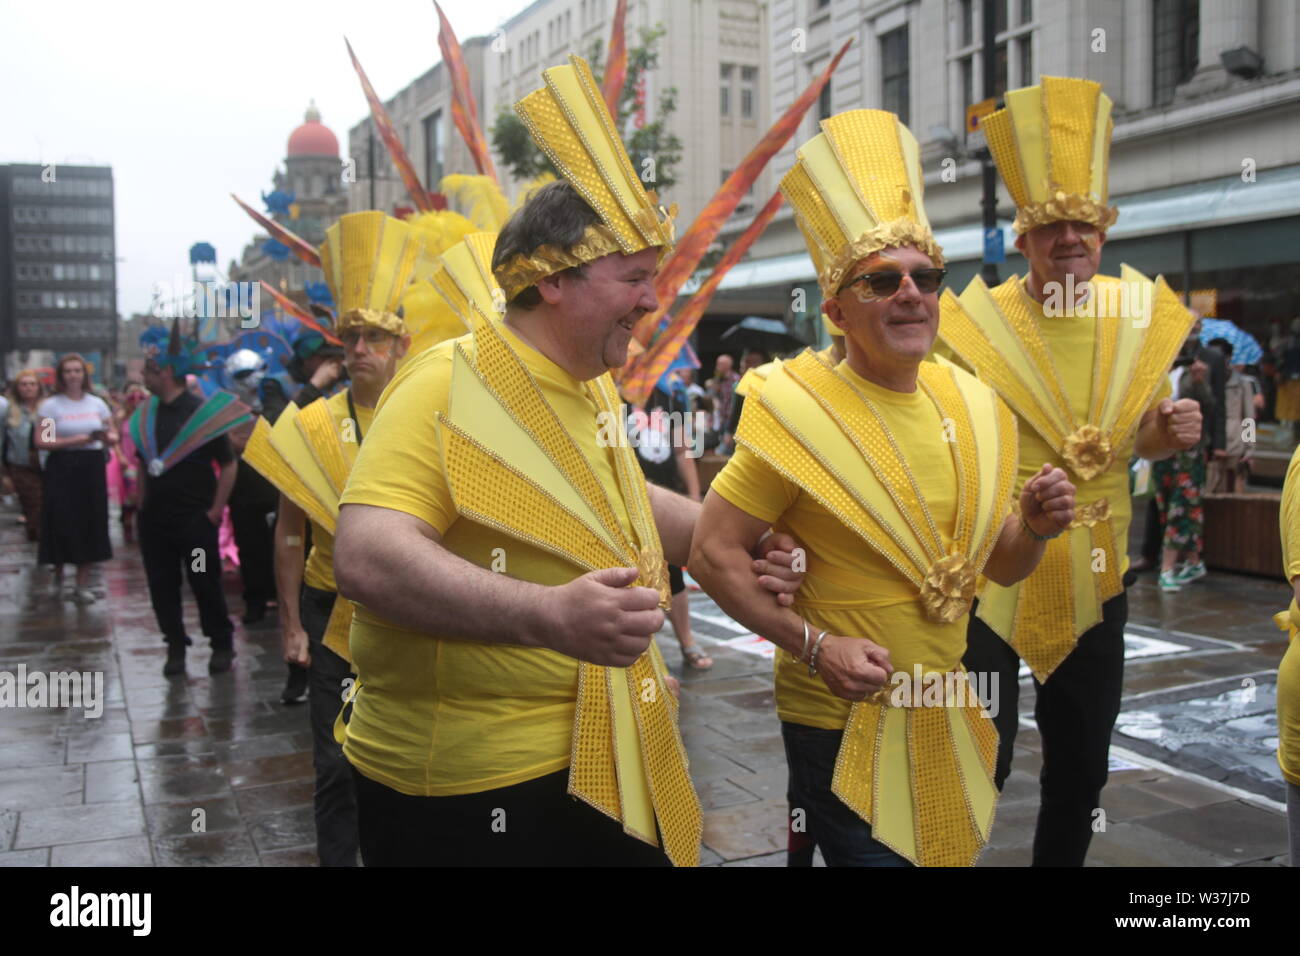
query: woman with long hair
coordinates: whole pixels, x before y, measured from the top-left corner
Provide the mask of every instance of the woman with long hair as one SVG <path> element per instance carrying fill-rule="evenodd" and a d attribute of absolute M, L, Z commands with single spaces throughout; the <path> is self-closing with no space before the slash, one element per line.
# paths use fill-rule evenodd
<path fill-rule="evenodd" d="M 104 450 L 118 440 L 108 405 L 90 391 L 90 372 L 82 356 L 72 352 L 60 358 L 56 370 L 56 394 L 44 400 L 38 408 L 35 447 L 49 452 L 45 467 L 44 497 L 38 563 L 54 566 L 53 594 L 62 596 L 63 566 L 69 563 L 76 565 L 76 588 L 71 597 L 79 604 L 92 603 L 96 596 L 89 588 L 90 565 L 112 557 L 108 531 L 108 502 Z"/>
<path fill-rule="evenodd" d="M 37 542 L 40 532 L 42 504 L 42 481 L 39 459 L 33 440 L 38 407 L 44 395 L 37 372 L 31 370 L 24 370 L 15 377 L 8 390 L 9 406 L 3 424 L 3 433 L 0 439 L 0 458 L 21 505 L 28 542 Z"/>

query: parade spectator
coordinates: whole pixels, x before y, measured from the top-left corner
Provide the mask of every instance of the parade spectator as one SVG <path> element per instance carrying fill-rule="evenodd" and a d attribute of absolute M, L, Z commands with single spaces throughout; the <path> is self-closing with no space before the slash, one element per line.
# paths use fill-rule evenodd
<path fill-rule="evenodd" d="M 138 497 L 138 454 L 125 426 L 132 413 L 148 396 L 147 390 L 137 382 L 128 383 L 119 403 L 114 406 L 114 423 L 119 435 L 119 442 L 111 451 L 108 466 L 108 483 L 110 492 L 119 505 L 123 539 L 128 543 L 134 542 L 136 505 Z"/>
<path fill-rule="evenodd" d="M 717 357 L 715 364 L 715 375 L 706 382 L 706 390 L 713 404 L 712 428 L 716 437 L 716 446 L 720 454 L 729 454 L 731 449 L 731 433 L 728 429 L 731 418 L 735 387 L 741 378 L 734 370 L 734 361 L 731 355 L 725 353 Z"/>
<path fill-rule="evenodd" d="M 105 468 L 105 448 L 115 443 L 117 438 L 108 404 L 90 392 L 90 371 L 83 357 L 72 352 L 60 359 L 56 369 L 56 394 L 44 400 L 38 408 L 35 440 L 36 448 L 50 452 L 44 466 L 43 501 L 38 563 L 54 566 L 53 595 L 62 596 L 64 564 L 76 565 L 76 585 L 71 597 L 79 604 L 93 603 L 95 595 L 89 588 L 90 565 L 107 560 L 113 556 L 108 532 L 108 501 Z"/>
<path fill-rule="evenodd" d="M 1209 463 L 1206 490 L 1208 494 L 1234 492 L 1245 486 L 1245 476 L 1249 469 L 1249 458 L 1254 444 L 1247 442 L 1246 421 L 1253 421 L 1258 413 L 1258 404 L 1256 398 L 1260 396 L 1258 381 L 1244 373 L 1244 366 L 1231 364 L 1234 348 L 1226 339 L 1219 338 L 1209 342 L 1210 346 L 1217 348 L 1228 359 L 1228 376 L 1225 386 L 1225 448 L 1212 451 L 1213 457 Z"/>
<path fill-rule="evenodd" d="M 34 441 L 39 405 L 43 396 L 39 379 L 35 371 L 25 370 L 16 376 L 9 389 L 8 408 L 4 416 L 3 449 L 1 453 L 6 476 L 19 500 L 27 541 L 36 543 L 40 533 L 43 488 L 40 464 Z"/>
<path fill-rule="evenodd" d="M 689 453 L 688 446 L 691 433 L 684 424 L 690 414 L 685 387 L 678 383 L 661 382 L 652 393 L 644 408 L 630 410 L 628 420 L 629 435 L 646 481 L 688 496 L 697 503 L 702 500 L 695 458 Z M 667 615 L 680 646 L 684 662 L 694 669 L 709 670 L 714 662 L 696 643 L 691 629 L 689 597 L 680 565 L 669 564 L 671 607 Z"/>
<path fill-rule="evenodd" d="M 1265 352 L 1262 356 L 1258 365 L 1261 394 L 1263 400 L 1260 407 L 1260 421 L 1267 422 L 1274 422 L 1278 420 L 1276 414 L 1278 395 L 1278 370 L 1276 356 L 1271 352 Z"/>
<path fill-rule="evenodd" d="M 1175 397 L 1180 400 L 1190 398 L 1198 403 L 1204 425 L 1200 441 L 1190 448 L 1175 452 L 1172 457 L 1156 461 L 1153 466 L 1153 477 L 1156 482 L 1156 502 L 1160 512 L 1163 530 L 1159 584 L 1162 591 L 1175 592 L 1187 584 L 1204 577 L 1207 573 L 1202 559 L 1204 519 L 1202 496 L 1206 478 L 1206 458 L 1212 440 L 1209 429 L 1214 411 L 1214 397 L 1209 383 L 1211 372 L 1198 349 L 1191 365 L 1176 367 L 1171 375 Z M 1176 567 L 1181 557 L 1184 563 Z"/>

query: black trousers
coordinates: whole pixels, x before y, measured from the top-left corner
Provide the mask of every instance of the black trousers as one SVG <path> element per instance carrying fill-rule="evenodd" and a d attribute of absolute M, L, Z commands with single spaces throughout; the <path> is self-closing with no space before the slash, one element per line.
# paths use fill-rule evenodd
<path fill-rule="evenodd" d="M 607 867 L 666 866 L 670 863 L 661 849 L 624 834 L 621 824 L 567 794 L 568 769 L 505 788 L 448 797 L 424 797 L 404 795 L 360 774 L 354 769 L 359 809 L 361 850 L 365 866 L 602 866 Z"/>
<path fill-rule="evenodd" d="M 230 514 L 234 535 L 239 552 L 241 581 L 243 586 L 243 597 L 246 605 L 264 604 L 275 598 L 276 593 L 273 567 L 274 537 L 272 524 L 267 519 L 275 510 L 259 502 L 231 501 Z"/>
<path fill-rule="evenodd" d="M 343 705 L 344 681 L 353 675 L 348 662 L 321 643 L 337 594 L 303 585 L 300 602 L 300 621 L 310 640 L 309 707 L 315 776 L 314 806 L 318 856 L 322 866 L 356 866 L 359 846 L 356 793 L 351 768 L 334 736 L 334 723 Z"/>
<path fill-rule="evenodd" d="M 1072 652 L 1043 684 L 1034 679 L 1036 694 L 1035 715 L 1042 744 L 1041 802 L 1033 848 L 1033 866 L 1082 866 L 1089 846 L 1095 810 L 1101 806 L 1100 795 L 1107 781 L 1111 733 L 1120 708 L 1123 681 L 1124 629 L 1127 619 L 1127 592 L 1123 592 L 1103 605 L 1103 621 L 1083 634 Z M 998 673 L 1000 711 L 993 720 L 1000 736 L 995 781 L 1000 790 L 1010 773 L 1013 747 L 1018 725 L 1018 654 L 975 615 L 973 608 L 968 629 L 968 646 L 963 662 L 969 672 Z"/>
<path fill-rule="evenodd" d="M 198 606 L 202 631 L 211 640 L 213 647 L 230 646 L 233 632 L 222 585 L 222 562 L 219 550 L 218 530 L 201 510 L 178 517 L 173 515 L 153 516 L 143 510 L 138 518 L 140 546 L 152 604 L 160 630 L 168 644 L 191 644 L 183 623 L 181 590 L 182 567 Z"/>

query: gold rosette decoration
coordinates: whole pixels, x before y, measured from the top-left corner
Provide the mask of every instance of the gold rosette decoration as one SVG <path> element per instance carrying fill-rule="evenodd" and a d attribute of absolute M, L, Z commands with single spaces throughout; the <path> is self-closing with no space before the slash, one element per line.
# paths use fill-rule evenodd
<path fill-rule="evenodd" d="M 1074 472 L 1084 481 L 1090 481 L 1105 472 L 1114 461 L 1114 451 L 1108 437 L 1096 426 L 1089 423 L 1081 426 L 1065 437 L 1062 449 L 1062 456 Z"/>
<path fill-rule="evenodd" d="M 948 624 L 957 620 L 969 610 L 974 598 L 978 576 L 972 563 L 963 553 L 953 553 L 936 562 L 928 571 L 922 585 L 920 599 L 927 618 L 937 623 Z"/>
<path fill-rule="evenodd" d="M 1092 528 L 1099 524 L 1110 520 L 1110 507 L 1108 498 L 1101 498 L 1091 503 L 1077 506 L 1074 519 L 1068 527 L 1072 530 L 1082 527 Z"/>

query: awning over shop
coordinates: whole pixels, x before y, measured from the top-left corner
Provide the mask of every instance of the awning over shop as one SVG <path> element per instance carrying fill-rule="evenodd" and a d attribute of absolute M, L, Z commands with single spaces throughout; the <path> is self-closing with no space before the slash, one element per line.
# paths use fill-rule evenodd
<path fill-rule="evenodd" d="M 1114 198 L 1121 213 L 1118 221 L 1108 234 L 1109 241 L 1227 224 L 1300 215 L 1300 165 L 1258 171 L 1253 181 L 1245 181 L 1239 175 Z M 816 279 L 810 258 L 805 252 L 738 263 L 719 285 L 722 291 L 810 282 Z M 983 253 L 982 228 L 977 224 L 936 231 L 936 239 L 950 263 L 981 259 Z M 689 294 L 699 285 L 694 277 L 681 294 Z M 1010 222 L 1002 222 L 1004 229 L 1010 230 Z"/>

